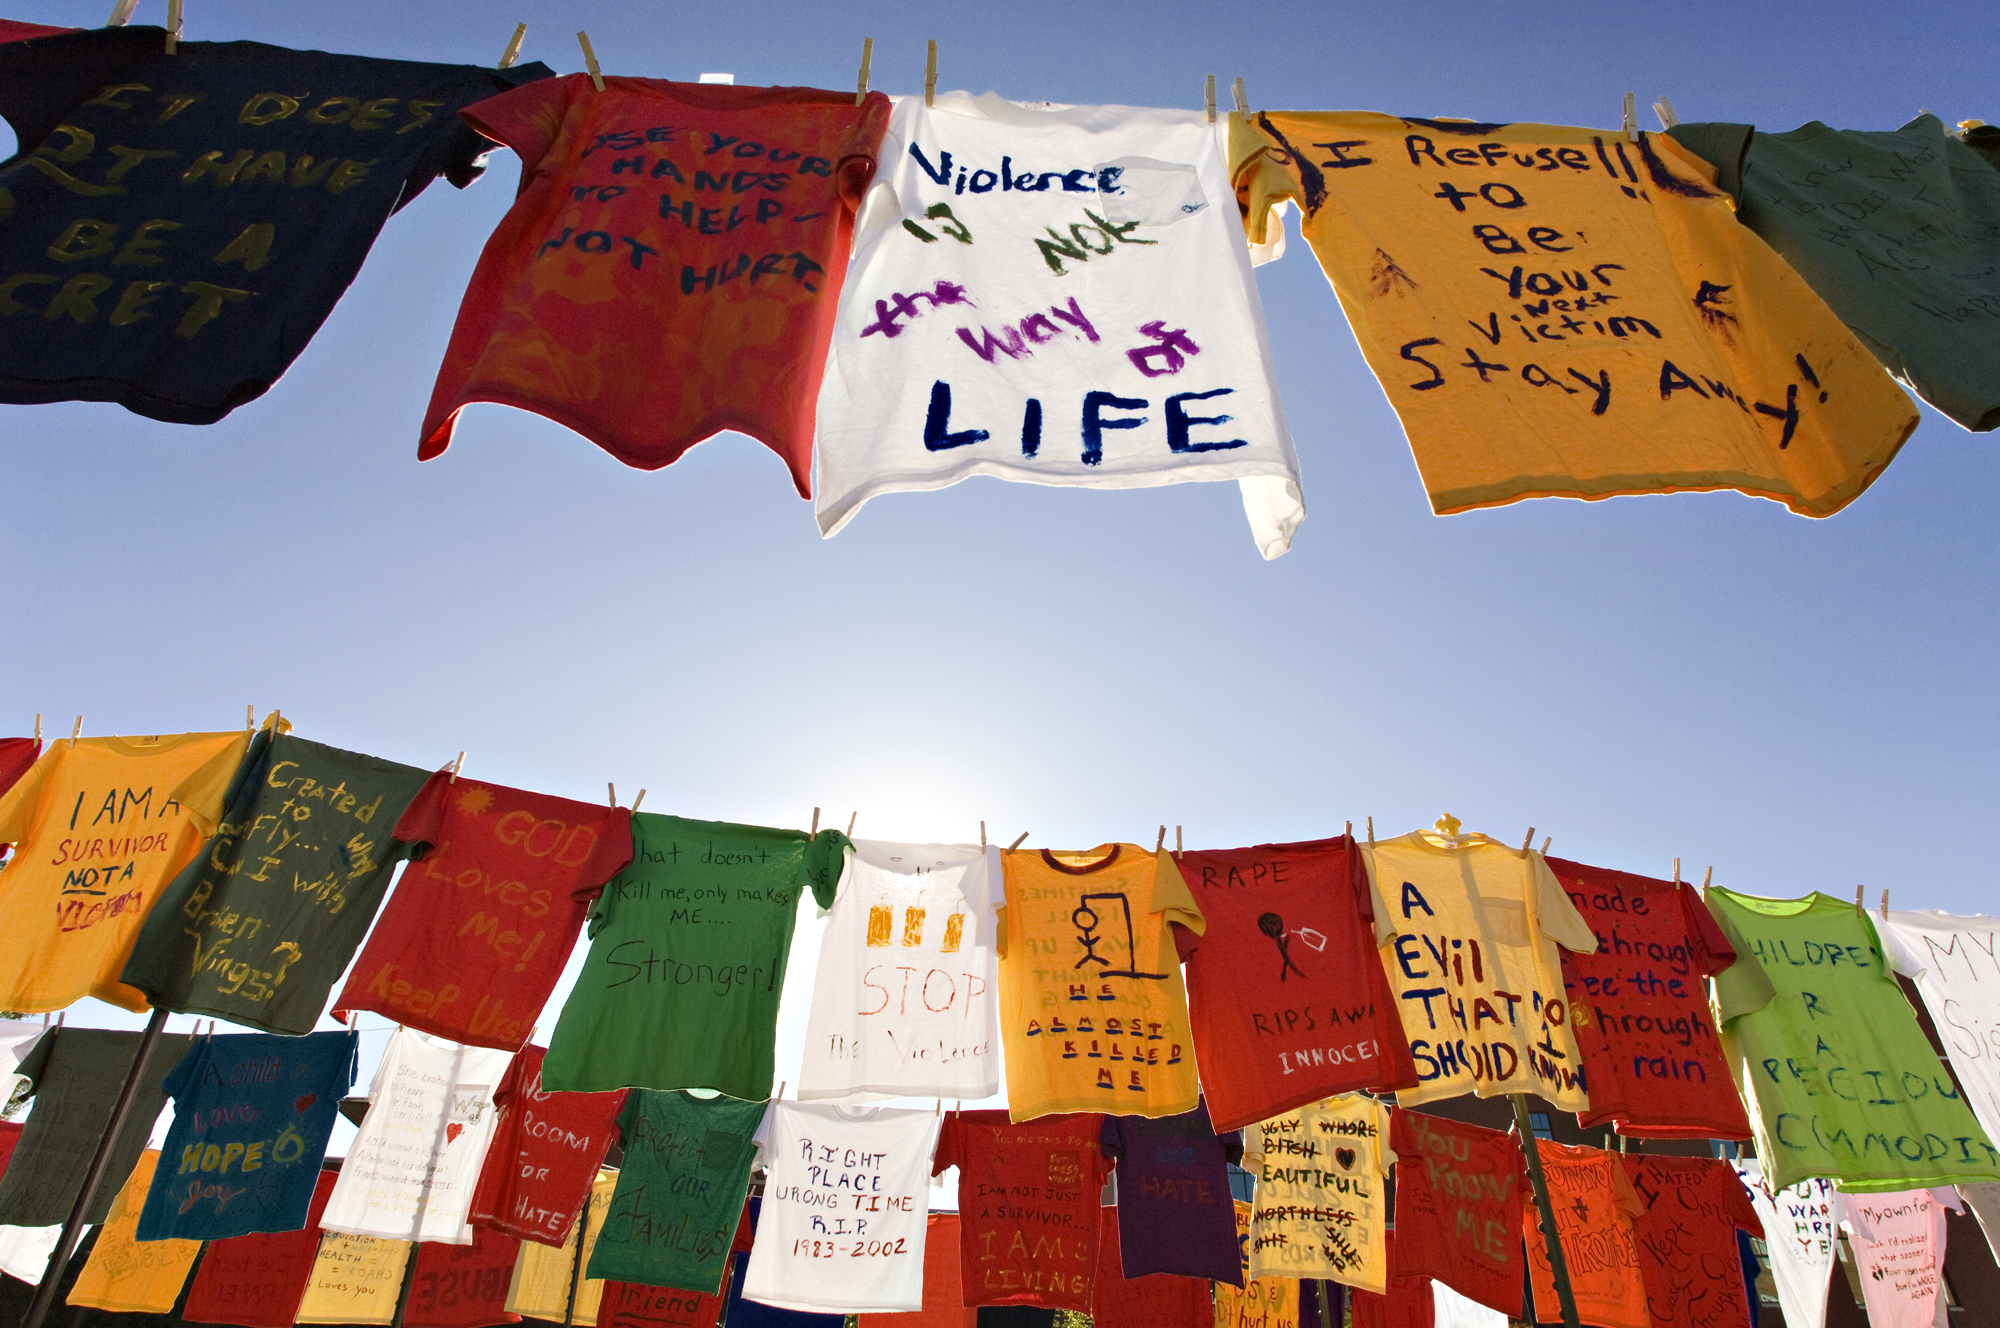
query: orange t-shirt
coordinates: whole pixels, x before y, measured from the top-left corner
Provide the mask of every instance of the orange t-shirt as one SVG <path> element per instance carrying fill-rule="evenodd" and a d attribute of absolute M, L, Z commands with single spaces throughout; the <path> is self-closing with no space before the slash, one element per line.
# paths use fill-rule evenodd
<path fill-rule="evenodd" d="M 1654 1328 L 1633 1223 L 1646 1211 L 1616 1153 L 1542 1140 L 1539 1152 L 1578 1315 L 1583 1322 L 1605 1328 Z M 1537 1203 L 1524 1195 L 1523 1226 L 1536 1320 L 1544 1324 L 1561 1322 L 1559 1303 Z"/>
<path fill-rule="evenodd" d="M 601 93 L 579 74 L 539 81 L 475 104 L 461 114 L 477 131 L 515 150 L 524 164 L 519 198 L 486 244 L 460 310 L 424 422 L 419 459 L 435 458 L 449 445 L 459 410 L 471 401 L 495 402 L 542 414 L 584 435 L 632 467 L 658 470 L 717 432 L 731 428 L 760 440 L 783 458 L 801 495 L 810 497 L 809 463 L 818 394 L 857 205 L 872 176 L 891 105 L 877 92 L 857 107 L 851 94 L 809 89 L 690 84 L 609 76 Z"/>

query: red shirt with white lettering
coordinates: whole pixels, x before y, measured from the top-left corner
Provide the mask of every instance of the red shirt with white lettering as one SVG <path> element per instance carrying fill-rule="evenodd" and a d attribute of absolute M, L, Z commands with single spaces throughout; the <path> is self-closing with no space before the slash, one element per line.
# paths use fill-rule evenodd
<path fill-rule="evenodd" d="M 1391 1117 L 1391 1145 L 1397 1156 L 1395 1183 L 1395 1243 L 1391 1251 L 1390 1279 L 1419 1275 L 1442 1282 L 1466 1297 L 1515 1319 L 1521 1315 L 1525 1267 L 1521 1221 L 1529 1191 L 1524 1160 L 1513 1135 L 1409 1110 L 1395 1110 Z"/>
<path fill-rule="evenodd" d="M 1383 1091 L 1416 1086 L 1417 1076 L 1398 1009 L 1376 948 L 1366 868 L 1349 836 L 1314 841 L 1183 853 L 1176 860 L 1208 927 L 1200 937 L 1175 924 L 1174 932 L 1187 975 L 1192 1034 L 1208 1108 L 1217 1131 L 1243 1128 L 1327 1097 L 1362 1089 Z"/>
<path fill-rule="evenodd" d="M 1620 1134 L 1644 1138 L 1749 1139 L 1749 1124 L 1718 1039 L 1703 980 L 1734 963 L 1735 952 L 1693 887 L 1550 857 L 1546 861 L 1599 942 L 1594 955 L 1561 949 L 1562 971 L 1576 1039 L 1582 1056 L 1590 1108 L 1577 1117 L 1586 1128 L 1610 1123 Z"/>
<path fill-rule="evenodd" d="M 1005 1109 L 951 1113 L 943 1126 L 934 1159 L 933 1175 L 958 1165 L 963 1297 L 965 1305 L 1035 1305 L 1090 1314 L 1099 1246 L 1100 1195 L 1111 1166 L 1099 1148 L 1103 1117 L 1100 1113 L 1057 1114 L 1012 1124 Z"/>
<path fill-rule="evenodd" d="M 393 828 L 395 839 L 431 846 L 407 866 L 333 1006 L 336 1011 L 372 1010 L 403 1025 L 465 1044 L 516 1051 L 525 1044 L 567 961 L 595 894 L 633 858 L 629 811 L 458 778 L 441 771 L 428 781 Z"/>
<path fill-rule="evenodd" d="M 596 1093 L 542 1091 L 539 1079 L 545 1047 L 529 1045 L 516 1054 L 494 1096 L 499 1115 L 467 1216 L 470 1224 L 556 1247 L 564 1245 L 616 1131 L 615 1120 L 625 1104 L 628 1089 Z"/>

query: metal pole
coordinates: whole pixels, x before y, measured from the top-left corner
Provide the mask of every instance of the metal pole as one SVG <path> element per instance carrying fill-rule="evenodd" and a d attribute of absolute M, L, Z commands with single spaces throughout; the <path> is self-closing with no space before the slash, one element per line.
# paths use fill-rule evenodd
<path fill-rule="evenodd" d="M 1553 1211 L 1539 1154 L 1538 1142 L 1532 1128 L 1525 1095 L 1510 1094 L 1520 1144 L 1526 1160 L 1530 1180 L 1565 1328 L 1581 1328 L 1568 1273 L 1566 1259 L 1560 1243 Z"/>
<path fill-rule="evenodd" d="M 594 1175 L 576 1224 L 576 1246 L 573 1256 L 566 1308 L 563 1323 L 566 1328 L 571 1328 L 573 1321 L 580 1276 L 582 1271 L 584 1247 L 589 1228 L 590 1210 L 595 1188 Z"/>
<path fill-rule="evenodd" d="M 412 1289 L 421 1245 L 421 1241 L 412 1241 L 410 1244 L 397 1303 L 392 1320 L 392 1328 L 404 1328 L 405 1314 L 408 1302 Z"/>
<path fill-rule="evenodd" d="M 1320 1319 L 1322 1328 L 1337 1328 L 1332 1308 L 1333 1293 L 1331 1289 L 1333 1284 L 1329 1280 L 1321 1279 L 1318 1284 Z"/>
<path fill-rule="evenodd" d="M 163 1007 L 154 1007 L 120 1093 L 88 1169 L 71 1212 L 64 1225 L 21 1328 L 40 1328 L 53 1304 L 63 1274 L 80 1236 L 85 1218 L 103 1182 L 115 1140 L 130 1113 L 147 1060 L 164 1029 L 169 1012 Z"/>

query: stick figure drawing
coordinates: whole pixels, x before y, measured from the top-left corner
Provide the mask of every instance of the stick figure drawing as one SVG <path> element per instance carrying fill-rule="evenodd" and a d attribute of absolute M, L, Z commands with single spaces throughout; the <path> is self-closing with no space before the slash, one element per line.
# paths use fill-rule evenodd
<path fill-rule="evenodd" d="M 1278 950 L 1282 961 L 1280 976 L 1281 982 L 1287 980 L 1289 972 L 1298 972 L 1303 979 L 1307 976 L 1292 959 L 1290 953 L 1290 938 L 1286 931 L 1281 916 L 1274 912 L 1266 912 L 1258 918 L 1258 929 L 1272 939 Z"/>

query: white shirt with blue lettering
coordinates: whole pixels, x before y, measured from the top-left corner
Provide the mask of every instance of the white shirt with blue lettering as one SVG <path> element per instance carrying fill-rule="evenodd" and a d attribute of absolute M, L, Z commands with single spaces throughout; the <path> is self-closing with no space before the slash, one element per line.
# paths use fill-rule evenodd
<path fill-rule="evenodd" d="M 1279 400 L 1265 327 L 1219 131 L 1200 111 L 1013 103 L 993 94 L 945 93 L 928 109 L 919 97 L 899 99 L 879 159 L 883 163 L 857 220 L 854 260 L 843 289 L 818 407 L 815 502 L 822 534 L 834 534 L 874 495 L 941 488 L 975 475 L 1055 485 L 1124 489 L 1199 480 L 1237 480 L 1257 547 L 1267 559 L 1283 553 L 1304 513 L 1296 456 Z"/>

